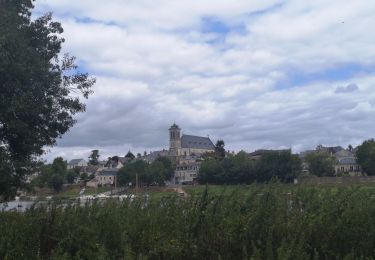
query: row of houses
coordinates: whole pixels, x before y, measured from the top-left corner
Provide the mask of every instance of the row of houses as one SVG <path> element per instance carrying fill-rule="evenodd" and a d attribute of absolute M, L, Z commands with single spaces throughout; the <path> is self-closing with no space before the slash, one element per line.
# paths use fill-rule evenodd
<path fill-rule="evenodd" d="M 181 134 L 181 129 L 174 123 L 169 129 L 169 150 L 165 149 L 135 156 L 129 153 L 123 157 L 114 156 L 105 161 L 99 161 L 98 165 L 91 166 L 83 159 L 77 159 L 71 160 L 68 164 L 69 169 L 80 167 L 81 172 L 95 177 L 87 183 L 88 186 L 97 187 L 103 185 L 116 185 L 116 179 L 117 171 L 126 164 L 134 160 L 143 160 L 151 164 L 157 157 L 168 157 L 174 162 L 175 168 L 174 175 L 170 183 L 179 184 L 192 183 L 196 181 L 201 164 L 203 160 L 202 156 L 207 153 L 215 152 L 215 146 L 208 136 L 206 137 L 191 135 Z M 335 169 L 336 175 L 345 175 L 356 176 L 361 175 L 362 169 L 356 162 L 355 149 L 345 149 L 340 146 L 332 147 L 325 147 L 320 145 L 316 149 L 302 152 L 299 155 L 303 162 L 303 171 L 306 173 L 310 172 L 304 159 L 308 154 L 319 151 L 323 151 L 331 155 L 335 160 Z M 250 160 L 258 160 L 264 154 L 270 151 L 276 151 L 274 150 L 258 150 L 249 154 Z M 291 151 L 289 150 L 276 150 L 278 151 Z"/>
<path fill-rule="evenodd" d="M 309 174 L 308 166 L 305 159 L 308 154 L 319 152 L 324 152 L 330 155 L 334 160 L 334 164 L 335 172 L 336 176 L 348 175 L 349 176 L 362 176 L 362 171 L 361 167 L 357 164 L 356 155 L 356 149 L 350 148 L 346 149 L 340 146 L 327 147 L 320 145 L 316 148 L 317 149 L 304 151 L 298 154 L 302 161 L 303 173 Z M 273 151 L 291 151 L 290 149 L 282 150 L 267 150 L 261 149 L 263 150 L 258 150 L 249 154 L 250 159 L 257 160 L 261 158 L 261 156 L 268 152 Z"/>

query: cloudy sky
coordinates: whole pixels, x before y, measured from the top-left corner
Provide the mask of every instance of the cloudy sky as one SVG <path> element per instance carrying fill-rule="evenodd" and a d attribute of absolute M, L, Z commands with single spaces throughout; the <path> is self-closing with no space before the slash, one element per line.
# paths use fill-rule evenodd
<path fill-rule="evenodd" d="M 68 159 L 88 156 L 91 149 L 99 149 L 104 158 L 110 155 L 124 155 L 129 149 L 135 152 L 149 151 L 168 147 L 168 128 L 174 121 L 182 127 L 183 133 L 210 136 L 213 141 L 224 139 L 227 149 L 251 151 L 260 148 L 291 148 L 296 152 L 314 147 L 319 144 L 330 145 L 357 145 L 364 139 L 375 137 L 375 35 L 372 31 L 375 26 L 375 1 L 369 0 L 354 1 L 328 0 L 303 1 L 299 0 L 174 0 L 37 0 L 35 16 L 51 10 L 56 20 L 61 22 L 65 30 L 63 37 L 67 40 L 63 50 L 77 56 L 80 67 L 97 78 L 94 93 L 87 101 L 87 111 L 77 117 L 78 122 L 45 157 L 48 159 L 61 155 Z"/>

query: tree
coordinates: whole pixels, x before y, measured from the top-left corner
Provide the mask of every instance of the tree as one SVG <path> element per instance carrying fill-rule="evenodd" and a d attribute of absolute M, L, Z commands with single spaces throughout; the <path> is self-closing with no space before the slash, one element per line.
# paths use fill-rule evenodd
<path fill-rule="evenodd" d="M 310 173 L 319 177 L 328 176 L 334 176 L 335 174 L 335 170 L 334 166 L 335 162 L 334 158 L 329 154 L 327 152 L 321 151 L 311 153 L 307 154 L 305 160 L 308 166 L 309 171 Z"/>
<path fill-rule="evenodd" d="M 130 152 L 132 151 L 128 151 L 128 152 L 125 156 L 125 158 L 128 158 L 129 160 L 130 161 L 134 159 L 135 157 L 133 153 Z"/>
<path fill-rule="evenodd" d="M 53 162 L 51 166 L 51 171 L 54 173 L 52 174 L 57 174 L 64 178 L 67 172 L 67 162 L 61 157 L 56 157 Z"/>
<path fill-rule="evenodd" d="M 164 185 L 166 181 L 171 179 L 173 175 L 174 171 L 174 167 L 171 161 L 168 157 L 167 157 L 162 156 L 157 158 L 149 165 L 148 170 L 150 178 L 151 183 L 156 183 L 159 185 Z"/>
<path fill-rule="evenodd" d="M 73 184 L 76 177 L 77 177 L 77 173 L 72 169 L 68 171 L 66 175 L 66 179 L 68 183 Z"/>
<path fill-rule="evenodd" d="M 61 191 L 63 184 L 63 178 L 58 174 L 53 174 L 51 178 L 49 183 L 51 188 L 52 188 L 57 192 Z"/>
<path fill-rule="evenodd" d="M 221 160 L 217 160 L 213 158 L 205 159 L 202 163 L 198 176 L 198 181 L 203 184 L 207 183 L 212 184 L 248 184 L 255 181 L 260 182 L 267 182 L 274 178 L 276 178 L 283 182 L 291 182 L 302 171 L 302 165 L 301 161 L 297 155 L 293 155 L 290 151 L 270 151 L 265 154 L 256 162 L 252 161 L 245 152 L 242 151 L 234 156 L 227 157 Z"/>
<path fill-rule="evenodd" d="M 298 156 L 293 154 L 289 151 L 269 151 L 261 156 L 261 157 L 256 163 L 257 181 L 262 182 L 269 182 L 272 178 L 276 178 L 283 182 L 291 182 L 301 173 L 302 167 L 302 163 Z"/>
<path fill-rule="evenodd" d="M 175 167 L 174 166 L 172 162 L 169 158 L 164 156 L 161 156 L 157 158 L 156 159 L 154 162 L 158 162 L 162 163 L 163 167 L 163 176 L 164 180 L 170 180 L 172 177 L 173 176 Z"/>
<path fill-rule="evenodd" d="M 148 170 L 149 165 L 146 161 L 139 160 L 125 165 L 118 171 L 117 175 L 117 179 L 120 186 L 125 186 L 130 182 L 135 183 L 136 178 L 136 174 L 138 174 L 139 181 L 147 183 L 151 183 L 150 179 L 149 181 Z"/>
<path fill-rule="evenodd" d="M 148 185 L 156 183 L 163 186 L 166 180 L 170 180 L 172 176 L 174 171 L 174 167 L 172 163 L 169 158 L 165 157 L 158 157 L 150 164 L 144 161 L 140 160 L 124 165 L 118 172 L 117 177 L 118 183 L 123 186 L 128 184 L 130 182 L 135 184 L 136 174 L 138 174 L 138 178 L 139 182 Z"/>
<path fill-rule="evenodd" d="M 98 165 L 99 163 L 98 158 L 99 160 L 100 155 L 99 154 L 99 150 L 93 150 L 92 149 L 91 154 L 88 158 L 89 158 L 89 164 L 92 165 Z"/>
<path fill-rule="evenodd" d="M 20 187 L 25 179 L 25 175 L 32 172 L 36 158 L 43 154 L 43 147 L 55 145 L 57 138 L 67 132 L 75 123 L 73 116 L 77 113 L 85 110 L 85 106 L 78 96 L 88 97 L 95 80 L 85 73 L 80 73 L 75 64 L 75 58 L 68 55 L 60 56 L 61 46 L 65 39 L 58 36 L 64 31 L 59 23 L 52 21 L 52 16 L 48 13 L 34 20 L 31 19 L 31 12 L 33 8 L 32 0 L 2 0 L 0 4 L 0 142 L 2 157 L 7 158 L 7 166 L 11 169 L 0 173 L 2 180 L 6 180 L 9 188 L 0 190 L 0 194 L 5 194 Z"/>
<path fill-rule="evenodd" d="M 210 158 L 211 159 L 204 160 L 201 165 L 200 168 L 198 176 L 198 182 L 202 184 L 222 184 L 223 182 L 222 178 L 220 176 L 223 174 L 224 170 L 222 166 L 220 161 Z"/>
<path fill-rule="evenodd" d="M 225 153 L 226 153 L 224 146 L 225 148 L 225 144 L 223 140 L 218 140 L 215 146 L 215 152 L 218 157 L 219 158 L 221 159 L 225 157 Z"/>
<path fill-rule="evenodd" d="M 358 148 L 356 154 L 357 159 L 357 163 L 361 166 L 363 171 L 368 175 L 375 175 L 375 139 L 370 139 L 372 140 L 367 140 L 362 143 Z"/>

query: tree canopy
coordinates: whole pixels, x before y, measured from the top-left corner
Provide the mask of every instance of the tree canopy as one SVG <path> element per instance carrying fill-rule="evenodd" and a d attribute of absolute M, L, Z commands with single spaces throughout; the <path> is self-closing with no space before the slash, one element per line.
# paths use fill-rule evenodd
<path fill-rule="evenodd" d="M 99 163 L 98 158 L 99 160 L 100 155 L 99 154 L 99 150 L 92 150 L 90 155 L 89 158 L 89 164 L 92 165 L 98 165 Z"/>
<path fill-rule="evenodd" d="M 358 146 L 356 153 L 357 158 L 357 162 L 362 168 L 362 169 L 366 174 L 371 175 L 375 175 L 375 139 L 370 139 L 372 140 L 367 140 L 363 142 L 360 146 Z"/>
<path fill-rule="evenodd" d="M 309 171 L 310 173 L 319 177 L 330 176 L 334 176 L 335 172 L 335 167 L 334 169 L 335 162 L 334 158 L 329 154 L 327 152 L 321 151 L 318 151 L 307 154 L 305 160 L 308 166 Z"/>
<path fill-rule="evenodd" d="M 85 110 L 85 106 L 79 96 L 87 98 L 95 81 L 86 73 L 79 72 L 75 62 L 75 58 L 67 54 L 61 55 L 61 47 L 64 39 L 59 36 L 63 31 L 61 24 L 52 20 L 52 15 L 48 13 L 34 20 L 31 17 L 33 5 L 31 0 L 2 0 L 0 6 L 0 148 L 2 163 L 0 177 L 0 183 L 5 186 L 0 191 L 0 196 L 6 197 L 14 194 L 14 190 L 21 185 L 25 175 L 31 172 L 32 164 L 38 156 L 43 155 L 43 146 L 51 146 L 55 144 L 57 139 L 67 132 L 75 123 L 73 116 L 77 113 Z"/>
<path fill-rule="evenodd" d="M 213 158 L 207 158 L 203 161 L 199 171 L 198 180 L 200 183 L 219 184 L 248 184 L 254 182 L 267 182 L 274 178 L 276 178 L 284 182 L 291 182 L 301 171 L 301 162 L 298 156 L 294 155 L 289 151 L 273 151 L 265 154 L 257 161 L 252 161 L 245 152 L 241 151 L 237 155 L 224 158 L 225 159 L 220 160 Z"/>
<path fill-rule="evenodd" d="M 148 185 L 155 183 L 162 185 L 168 180 L 170 180 L 173 174 L 174 170 L 173 165 L 169 158 L 165 157 L 158 157 L 155 161 L 150 164 L 142 160 L 138 160 L 124 165 L 119 171 L 117 175 L 118 181 L 119 184 L 124 186 L 131 182 L 131 183 L 135 184 L 136 174 L 138 174 L 138 178 L 139 182 Z"/>

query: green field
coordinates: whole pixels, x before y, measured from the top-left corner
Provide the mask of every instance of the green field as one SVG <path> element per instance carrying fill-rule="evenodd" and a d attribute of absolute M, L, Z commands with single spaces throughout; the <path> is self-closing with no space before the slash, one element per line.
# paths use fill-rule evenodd
<path fill-rule="evenodd" d="M 182 198 L 175 196 L 150 196 L 148 201 L 143 196 L 133 201 L 109 201 L 81 207 L 77 206 L 69 206 L 61 207 L 52 204 L 47 208 L 32 209 L 24 213 L 6 212 L 0 213 L 0 259 L 375 259 L 375 188 L 370 185 L 340 186 L 328 186 L 324 187 L 310 186 L 303 187 L 276 183 L 267 185 L 233 186 L 185 187 L 190 197 Z"/>

